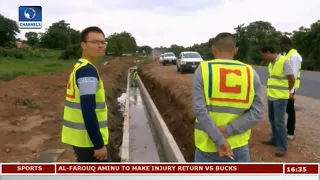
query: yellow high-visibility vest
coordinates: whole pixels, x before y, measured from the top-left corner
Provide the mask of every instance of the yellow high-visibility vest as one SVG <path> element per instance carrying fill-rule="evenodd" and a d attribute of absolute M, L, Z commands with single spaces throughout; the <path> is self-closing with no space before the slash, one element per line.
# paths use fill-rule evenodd
<path fill-rule="evenodd" d="M 205 100 L 210 116 L 217 126 L 225 126 L 239 118 L 241 114 L 250 108 L 255 94 L 253 81 L 253 70 L 251 66 L 236 60 L 223 60 L 218 59 L 214 60 L 201 62 L 200 65 L 202 73 Z M 194 137 L 195 135 L 195 146 L 200 150 L 204 152 L 217 152 L 218 148 L 206 132 L 197 119 L 196 118 L 195 123 Z M 247 145 L 250 138 L 251 130 L 249 130 L 243 133 L 231 136 L 226 139 L 232 149 L 241 147 Z"/>
<path fill-rule="evenodd" d="M 301 70 L 301 66 L 302 62 L 300 65 L 298 74 L 296 78 L 294 88 L 297 89 L 300 87 L 300 80 Z M 301 58 L 301 56 L 296 49 L 291 49 L 286 56 L 286 59 L 289 60 L 290 63 L 290 58 L 293 54 L 297 53 Z"/>
<path fill-rule="evenodd" d="M 75 65 L 69 77 L 68 87 L 67 87 L 63 118 L 62 137 L 62 142 L 73 146 L 82 147 L 92 147 L 94 146 L 87 132 L 82 113 L 80 101 L 80 92 L 77 86 L 76 81 L 76 73 L 78 69 L 85 66 L 89 64 L 96 68 L 92 63 L 85 59 L 80 59 Z M 95 110 L 99 125 L 101 134 L 105 145 L 109 144 L 108 143 L 108 124 L 107 120 L 108 116 L 108 111 L 107 106 L 105 100 L 105 92 L 103 82 L 98 72 L 99 80 L 99 86 L 97 91 L 95 95 L 96 104 L 96 108 Z"/>
<path fill-rule="evenodd" d="M 137 72 L 134 72 L 133 75 L 133 79 L 137 79 Z"/>
<path fill-rule="evenodd" d="M 284 74 L 283 67 L 286 60 L 287 60 L 285 56 L 281 56 L 281 54 L 279 58 L 272 66 L 272 63 L 269 63 L 268 68 L 269 75 L 267 85 L 267 93 L 268 97 L 270 97 L 278 99 L 289 99 L 289 85 L 287 76 Z"/>

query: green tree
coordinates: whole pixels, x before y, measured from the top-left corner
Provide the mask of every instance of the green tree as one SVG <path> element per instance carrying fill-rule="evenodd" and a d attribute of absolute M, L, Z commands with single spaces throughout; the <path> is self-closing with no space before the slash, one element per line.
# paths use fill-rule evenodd
<path fill-rule="evenodd" d="M 156 47 L 153 49 L 155 49 L 161 53 L 162 53 L 166 52 L 169 48 L 161 46 L 160 47 Z M 176 55 L 177 55 L 177 54 L 176 53 Z"/>
<path fill-rule="evenodd" d="M 236 32 L 234 33 L 237 43 L 237 45 L 239 48 L 237 56 L 237 59 L 253 64 L 262 64 L 263 62 L 259 54 L 259 50 L 262 46 L 267 45 L 272 45 L 279 49 L 279 45 L 278 44 L 279 38 L 282 34 L 281 32 L 276 30 L 276 28 L 272 26 L 273 25 L 269 22 L 261 21 L 254 21 L 256 22 L 251 22 L 247 27 L 243 24 L 240 25 L 235 28 Z"/>
<path fill-rule="evenodd" d="M 138 47 L 138 51 L 140 54 L 144 52 L 144 53 L 149 54 L 152 52 L 152 48 L 150 46 L 144 45 L 145 46 Z"/>
<path fill-rule="evenodd" d="M 16 35 L 21 32 L 20 31 L 18 27 L 17 22 L 11 19 L 7 18 L 0 14 L 0 47 L 10 46 L 15 43 L 14 42 L 16 39 Z"/>
<path fill-rule="evenodd" d="M 320 70 L 320 19 L 318 21 L 312 24 L 310 28 L 302 27 L 295 31 L 291 32 L 281 32 L 275 29 L 270 22 L 262 21 L 258 21 L 252 22 L 247 25 L 241 24 L 234 28 L 235 32 L 234 34 L 236 42 L 238 48 L 238 52 L 236 58 L 237 59 L 250 64 L 259 64 L 263 65 L 267 64 L 260 58 L 259 52 L 260 48 L 265 45 L 270 45 L 275 46 L 280 53 L 279 42 L 280 36 L 284 35 L 290 37 L 293 43 L 293 47 L 299 51 L 303 58 L 302 69 L 313 70 Z M 214 38 L 210 38 L 206 43 L 195 44 L 191 47 L 187 47 L 179 46 L 174 44 L 169 47 L 159 47 L 154 49 L 161 51 L 161 53 L 169 51 L 173 52 L 178 55 L 180 52 L 190 50 L 194 51 L 198 51 L 205 59 L 213 59 L 211 51 L 208 45 L 213 44 Z"/>
<path fill-rule="evenodd" d="M 38 33 L 34 32 L 27 32 L 25 35 L 25 36 L 27 39 L 27 44 L 31 45 L 32 46 L 36 45 L 39 41 L 38 37 Z"/>
<path fill-rule="evenodd" d="M 137 46 L 135 38 L 129 33 L 125 31 L 124 32 L 118 33 L 114 33 L 107 37 L 106 40 L 108 44 L 106 52 L 108 53 L 120 55 L 121 55 L 125 53 L 135 53 Z"/>
<path fill-rule="evenodd" d="M 238 48 L 238 52 L 236 56 L 236 59 L 246 62 L 248 62 L 248 54 L 250 47 L 250 42 L 249 42 L 247 30 L 244 24 L 240 24 L 242 25 L 239 25 L 235 28 L 236 32 L 234 35 L 236 40 L 236 43 Z"/>
<path fill-rule="evenodd" d="M 320 20 L 318 20 L 318 21 L 312 24 L 310 28 L 301 27 L 296 31 L 293 32 L 292 39 L 294 47 L 298 50 L 304 59 L 303 60 L 302 67 L 303 69 L 312 70 L 320 70 L 320 45 L 319 47 L 320 41 Z"/>
<path fill-rule="evenodd" d="M 167 49 L 163 48 L 161 49 L 164 49 L 164 52 L 172 52 L 177 56 L 179 56 L 181 52 L 185 50 L 186 49 L 182 46 L 176 45 L 178 44 L 174 44 L 172 45 Z"/>
<path fill-rule="evenodd" d="M 69 45 L 79 43 L 80 41 L 80 31 L 75 30 L 71 28 L 69 23 L 67 23 L 63 20 L 60 21 L 52 24 L 47 30 L 41 37 L 40 42 L 44 47 L 55 49 L 66 49 Z"/>

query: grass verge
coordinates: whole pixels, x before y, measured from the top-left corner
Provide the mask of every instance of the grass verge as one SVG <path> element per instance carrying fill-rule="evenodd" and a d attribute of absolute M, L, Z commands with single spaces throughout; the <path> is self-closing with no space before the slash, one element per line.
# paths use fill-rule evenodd
<path fill-rule="evenodd" d="M 36 59 L 26 59 L 22 60 L 10 59 L 6 59 L 0 58 L 0 64 L 1 62 L 0 71 L 0 80 L 7 81 L 9 81 L 13 79 L 18 76 L 24 75 L 33 76 L 40 75 L 49 74 L 66 70 L 66 69 L 71 68 L 74 63 L 74 61 L 53 60 L 53 59 L 44 60 Z"/>
<path fill-rule="evenodd" d="M 75 61 L 71 60 L 60 60 L 59 58 L 60 52 L 56 51 L 53 53 L 54 52 L 49 52 L 45 53 L 42 57 L 27 57 L 23 59 L 19 59 L 15 57 L 0 57 L 0 80 L 5 81 L 9 81 L 17 77 L 18 76 L 24 75 L 31 76 L 51 74 L 54 73 L 64 71 L 70 68 L 74 65 Z"/>

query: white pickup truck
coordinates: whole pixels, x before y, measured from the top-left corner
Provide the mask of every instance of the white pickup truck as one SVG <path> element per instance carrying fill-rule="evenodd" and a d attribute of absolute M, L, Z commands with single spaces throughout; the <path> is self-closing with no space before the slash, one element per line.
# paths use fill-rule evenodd
<path fill-rule="evenodd" d="M 195 51 L 184 51 L 186 52 L 181 52 L 177 60 L 176 67 L 177 65 L 177 71 L 181 73 L 184 73 L 186 71 L 192 71 L 194 72 L 199 65 L 202 60 L 203 62 L 203 59 L 199 53 Z"/>
<path fill-rule="evenodd" d="M 160 60 L 163 65 L 170 64 L 171 64 L 175 65 L 176 63 L 176 59 L 177 59 L 174 53 L 172 52 L 167 52 L 163 54 L 160 56 L 160 59 L 162 60 Z"/>

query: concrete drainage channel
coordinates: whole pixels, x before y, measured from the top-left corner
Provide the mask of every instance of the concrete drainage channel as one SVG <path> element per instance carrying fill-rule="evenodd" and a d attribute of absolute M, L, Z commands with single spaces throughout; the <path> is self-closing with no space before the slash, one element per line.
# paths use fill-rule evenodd
<path fill-rule="evenodd" d="M 131 79 L 131 73 L 134 68 L 130 68 L 128 71 L 127 87 L 124 114 L 123 139 L 121 148 L 120 150 L 122 162 L 179 162 L 181 163 L 186 162 L 180 150 L 173 137 L 161 116 L 149 94 L 139 77 L 138 78 L 138 88 L 131 87 L 132 80 Z"/>

